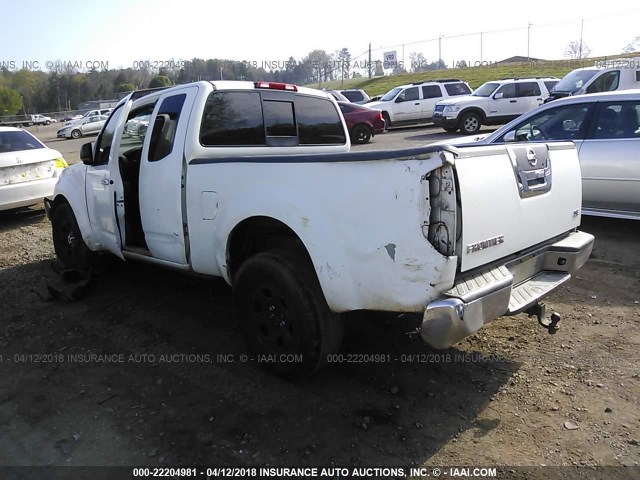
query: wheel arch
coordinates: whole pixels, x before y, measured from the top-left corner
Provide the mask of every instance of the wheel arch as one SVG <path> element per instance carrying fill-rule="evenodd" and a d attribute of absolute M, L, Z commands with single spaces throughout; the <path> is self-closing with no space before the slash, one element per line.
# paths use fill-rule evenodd
<path fill-rule="evenodd" d="M 234 227 L 228 236 L 226 254 L 229 278 L 232 282 L 241 266 L 248 258 L 257 253 L 275 248 L 284 246 L 302 251 L 311 262 L 309 252 L 296 232 L 283 222 L 272 217 L 259 215 L 247 218 L 243 220 Z"/>
<path fill-rule="evenodd" d="M 99 246 L 94 237 L 89 219 L 85 194 L 85 182 L 86 168 L 82 168 L 82 164 L 78 165 L 76 164 L 66 169 L 58 181 L 55 188 L 53 201 L 51 203 L 50 217 L 52 220 L 56 208 L 63 203 L 68 203 L 73 212 L 84 240 L 89 249 L 94 250 L 98 250 Z"/>
<path fill-rule="evenodd" d="M 343 251 L 338 248 L 339 242 L 327 238 L 328 234 L 321 221 L 315 227 L 310 223 L 301 229 L 293 228 L 290 223 L 269 215 L 258 215 L 245 218 L 237 223 L 231 230 L 227 238 L 226 251 L 226 258 L 228 281 L 232 286 L 236 274 L 244 261 L 259 252 L 283 247 L 300 250 L 309 261 L 320 284 L 321 290 L 330 308 L 335 312 L 343 311 L 356 300 L 351 273 L 347 267 L 348 263 Z M 326 241 L 317 240 L 324 237 Z"/>
<path fill-rule="evenodd" d="M 484 123 L 486 120 L 486 113 L 481 108 L 474 106 L 470 107 L 468 107 L 464 109 L 459 113 L 458 118 L 461 119 L 465 115 L 469 113 L 474 113 L 479 115 L 482 122 Z"/>

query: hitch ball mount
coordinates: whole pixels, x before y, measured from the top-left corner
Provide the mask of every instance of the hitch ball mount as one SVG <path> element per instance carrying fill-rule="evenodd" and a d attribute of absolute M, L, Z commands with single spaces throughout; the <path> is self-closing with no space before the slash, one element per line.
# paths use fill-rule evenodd
<path fill-rule="evenodd" d="M 550 318 L 547 318 L 546 313 L 546 305 L 543 303 L 538 303 L 525 311 L 531 317 L 536 316 L 540 325 L 547 329 L 549 334 L 555 334 L 559 328 L 558 324 L 561 319 L 560 315 L 556 312 L 551 313 Z"/>

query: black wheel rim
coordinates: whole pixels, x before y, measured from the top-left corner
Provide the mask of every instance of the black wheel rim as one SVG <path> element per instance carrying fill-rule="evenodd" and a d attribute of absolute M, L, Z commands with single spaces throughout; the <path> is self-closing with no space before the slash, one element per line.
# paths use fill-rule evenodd
<path fill-rule="evenodd" d="M 269 352 L 288 352 L 297 342 L 296 338 L 297 332 L 294 323 L 293 309 L 288 301 L 273 284 L 262 283 L 255 289 L 248 307 L 248 314 L 252 329 L 259 343 Z"/>
<path fill-rule="evenodd" d="M 355 132 L 355 138 L 356 142 L 361 143 L 367 142 L 369 138 L 368 131 L 363 127 L 358 127 Z"/>
<path fill-rule="evenodd" d="M 77 256 L 80 238 L 79 240 L 73 221 L 68 218 L 60 222 L 58 230 L 57 241 L 57 253 L 64 266 L 69 267 L 73 264 Z"/>

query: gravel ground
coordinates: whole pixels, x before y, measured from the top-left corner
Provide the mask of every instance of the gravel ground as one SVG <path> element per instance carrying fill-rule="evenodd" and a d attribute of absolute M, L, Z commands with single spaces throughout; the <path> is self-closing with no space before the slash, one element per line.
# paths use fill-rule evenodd
<path fill-rule="evenodd" d="M 385 315 L 351 315 L 346 318 L 345 360 L 362 358 L 357 354 L 383 354 L 385 362 L 340 362 L 302 382 L 292 383 L 267 374 L 247 354 L 234 320 L 229 287 L 222 281 L 196 278 L 141 265 L 117 264 L 95 277 L 85 297 L 77 301 L 47 300 L 47 284 L 59 281 L 54 271 L 50 224 L 41 209 L 0 214 L 0 299 L 2 306 L 0 334 L 0 465 L 333 465 L 640 466 L 640 255 L 638 248 L 640 222 L 584 217 L 582 229 L 597 235 L 594 253 L 584 268 L 547 301 L 548 307 L 563 314 L 559 333 L 550 335 L 525 315 L 501 318 L 448 351 L 429 350 L 415 333 L 415 319 Z"/>

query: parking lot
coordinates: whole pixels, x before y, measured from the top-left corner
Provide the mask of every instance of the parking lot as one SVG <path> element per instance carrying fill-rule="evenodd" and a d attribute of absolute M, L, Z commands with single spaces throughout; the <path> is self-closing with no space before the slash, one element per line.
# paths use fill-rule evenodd
<path fill-rule="evenodd" d="M 262 372 L 258 360 L 248 355 L 235 323 L 229 287 L 221 280 L 200 279 L 141 265 L 116 264 L 95 277 L 84 297 L 48 300 L 47 284 L 56 282 L 50 224 L 40 207 L 0 215 L 0 268 L 3 320 L 0 332 L 0 464 L 7 465 L 405 465 L 640 465 L 640 222 L 584 217 L 582 229 L 596 235 L 596 247 L 587 265 L 546 302 L 549 308 L 563 315 L 559 332 L 553 336 L 524 314 L 499 319 L 455 347 L 441 352 L 427 348 L 416 333 L 416 319 L 378 314 L 352 314 L 344 318 L 348 325 L 343 353 L 329 369 L 296 384 Z M 432 126 L 392 130 L 353 150 L 406 148 L 454 137 Z M 96 139 L 55 140 L 55 125 L 29 129 L 75 164 L 81 144 Z"/>

